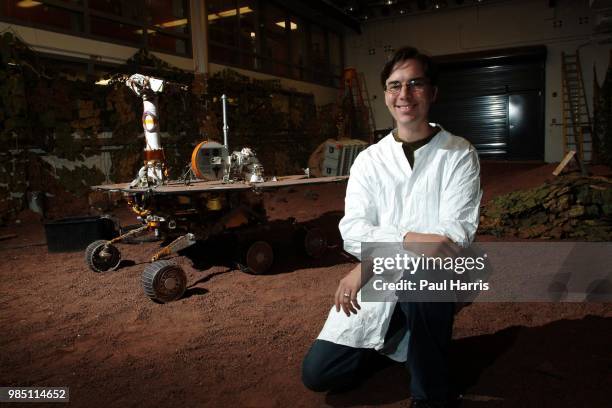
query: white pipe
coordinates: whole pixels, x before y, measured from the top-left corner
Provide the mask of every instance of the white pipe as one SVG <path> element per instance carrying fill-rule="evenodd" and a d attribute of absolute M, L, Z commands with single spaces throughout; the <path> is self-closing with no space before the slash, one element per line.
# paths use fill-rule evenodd
<path fill-rule="evenodd" d="M 145 150 L 157 150 L 161 149 L 160 137 L 158 131 L 157 107 L 155 101 L 143 99 L 143 116 L 142 118 L 143 126 L 146 142 Z"/>
<path fill-rule="evenodd" d="M 224 93 L 221 97 L 222 101 L 223 123 L 224 148 L 225 147 L 229 152 L 228 141 L 228 133 L 229 127 L 227 123 L 227 119 L 226 104 L 227 97 Z"/>

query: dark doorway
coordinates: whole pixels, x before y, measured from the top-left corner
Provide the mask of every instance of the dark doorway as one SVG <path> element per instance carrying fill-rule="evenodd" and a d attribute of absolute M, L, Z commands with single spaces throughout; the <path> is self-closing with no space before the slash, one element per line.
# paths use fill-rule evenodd
<path fill-rule="evenodd" d="M 544 65 L 546 56 L 546 47 L 537 46 L 448 56 L 435 58 L 440 66 L 438 101 L 431 107 L 431 120 L 440 123 L 446 130 L 466 138 L 475 146 L 481 157 L 509 160 L 544 160 L 544 105 L 543 101 L 545 77 Z"/>
<path fill-rule="evenodd" d="M 542 105 L 542 93 L 539 91 L 528 91 L 518 94 L 512 94 L 508 96 L 508 116 L 509 124 L 508 147 L 508 156 L 511 158 L 519 158 L 527 160 L 532 160 L 542 159 L 542 155 L 544 148 L 544 141 L 542 131 L 542 116 L 540 112 Z"/>

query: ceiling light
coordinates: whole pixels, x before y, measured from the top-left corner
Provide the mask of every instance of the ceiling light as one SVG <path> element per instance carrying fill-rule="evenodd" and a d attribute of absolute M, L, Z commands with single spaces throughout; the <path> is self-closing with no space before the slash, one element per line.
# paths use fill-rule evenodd
<path fill-rule="evenodd" d="M 445 0 L 441 0 L 439 1 L 435 1 L 434 6 L 435 9 L 438 10 L 442 8 L 446 8 L 448 4 L 447 3 Z"/>
<path fill-rule="evenodd" d="M 236 9 L 233 9 L 229 10 L 217 13 L 219 16 L 224 17 L 232 16 L 236 15 Z M 244 7 L 240 7 L 238 10 L 239 14 L 245 14 L 249 13 L 253 11 L 250 7 L 246 6 Z"/>
<path fill-rule="evenodd" d="M 156 31 L 151 29 L 147 29 L 147 33 L 148 35 L 152 35 L 156 34 Z M 138 30 L 134 30 L 134 33 L 141 35 L 143 34 L 143 30 L 141 29 L 136 29 Z"/>
<path fill-rule="evenodd" d="M 237 14 L 237 10 L 235 9 L 229 9 L 231 10 L 227 10 L 216 13 L 209 14 L 208 16 L 208 20 L 211 21 L 221 18 L 234 16 Z M 242 14 L 247 14 L 253 12 L 253 10 L 249 8 L 251 7 L 246 6 L 238 8 L 238 12 L 239 14 L 244 15 Z"/>
<path fill-rule="evenodd" d="M 187 25 L 188 24 L 188 20 L 189 19 L 185 18 L 183 19 L 175 20 L 162 23 L 155 25 L 158 27 L 165 28 L 169 28 L 174 27 Z"/>
<path fill-rule="evenodd" d="M 109 84 L 110 80 L 111 79 L 100 79 L 94 83 L 97 85 L 102 86 L 107 86 Z"/>
<path fill-rule="evenodd" d="M 42 3 L 38 1 L 30 0 L 22 0 L 17 3 L 17 6 L 23 8 L 29 8 L 41 5 Z"/>
<path fill-rule="evenodd" d="M 298 28 L 297 24 L 291 21 L 290 24 L 290 28 L 291 30 L 295 30 Z M 281 22 L 276 22 L 275 24 L 283 28 L 284 30 L 285 26 L 285 21 L 279 21 Z"/>

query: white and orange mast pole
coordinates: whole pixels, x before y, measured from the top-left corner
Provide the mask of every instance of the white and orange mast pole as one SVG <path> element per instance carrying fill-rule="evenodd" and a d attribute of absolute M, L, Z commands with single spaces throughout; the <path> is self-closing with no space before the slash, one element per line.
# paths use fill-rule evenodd
<path fill-rule="evenodd" d="M 159 124 L 157 112 L 158 93 L 162 92 L 164 85 L 163 80 L 138 74 L 134 74 L 130 78 L 126 80 L 126 85 L 143 100 L 143 110 L 142 121 L 145 139 L 146 142 L 144 152 L 144 166 L 139 170 L 138 175 L 130 184 L 131 187 L 149 187 L 163 184 L 167 179 L 167 170 L 163 148 L 161 146 L 161 140 L 159 132 Z"/>

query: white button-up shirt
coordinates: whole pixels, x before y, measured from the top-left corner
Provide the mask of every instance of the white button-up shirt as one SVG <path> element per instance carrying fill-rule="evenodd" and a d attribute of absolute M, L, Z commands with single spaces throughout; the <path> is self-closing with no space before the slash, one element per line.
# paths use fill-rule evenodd
<path fill-rule="evenodd" d="M 361 242 L 402 242 L 406 232 L 428 233 L 443 235 L 464 248 L 472 242 L 478 225 L 481 195 L 479 159 L 475 148 L 466 140 L 441 129 L 430 142 L 414 152 L 414 169 L 410 165 L 401 146 L 390 134 L 359 154 L 351 168 L 345 199 L 345 214 L 339 225 L 346 251 L 361 259 Z M 333 306 L 318 338 L 347 346 L 362 348 L 372 348 L 383 352 L 396 361 L 405 361 L 407 356 L 408 332 L 394 350 L 383 349 L 385 337 L 395 306 L 395 302 L 361 302 L 361 291 L 358 296 L 361 307 L 357 314 L 347 317 L 342 310 L 338 313 Z"/>

